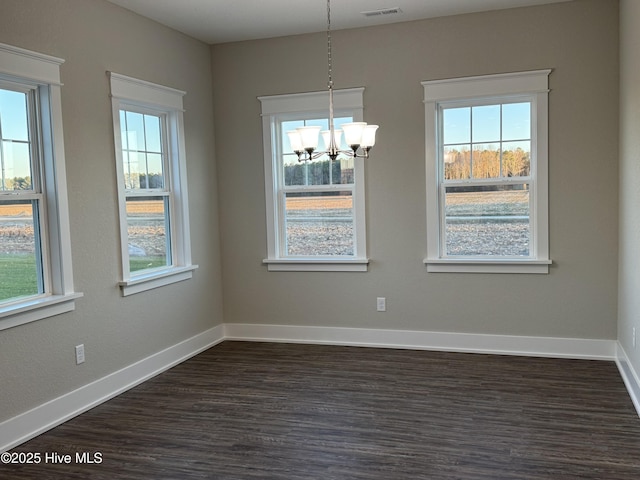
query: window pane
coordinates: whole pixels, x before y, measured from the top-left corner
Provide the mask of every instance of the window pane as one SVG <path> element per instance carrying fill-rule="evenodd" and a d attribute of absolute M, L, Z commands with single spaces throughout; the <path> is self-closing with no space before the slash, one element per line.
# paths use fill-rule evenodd
<path fill-rule="evenodd" d="M 530 163 L 531 141 L 524 141 L 522 142 L 511 142 L 503 144 L 502 160 L 503 166 L 503 176 L 507 177 L 522 176 L 530 176 Z"/>
<path fill-rule="evenodd" d="M 483 144 L 485 145 L 474 145 L 472 159 L 472 168 L 473 178 L 496 178 L 500 176 L 500 152 L 497 145 Z"/>
<path fill-rule="evenodd" d="M 128 232 L 128 244 L 130 271 L 132 272 L 171 265 L 171 259 L 168 197 L 160 196 L 152 197 L 133 197 L 127 198 L 126 205 Z"/>
<path fill-rule="evenodd" d="M 123 153 L 125 189 L 137 189 L 141 188 L 140 183 L 140 175 L 145 164 L 145 157 L 144 153 L 140 153 L 133 151 L 124 151 Z"/>
<path fill-rule="evenodd" d="M 445 212 L 445 253 L 449 256 L 528 257 L 530 250 L 529 196 L 528 183 L 518 185 L 454 187 L 446 187 Z"/>
<path fill-rule="evenodd" d="M 466 145 L 467 146 L 444 147 L 444 180 L 452 180 L 469 179 L 471 175 L 471 153 L 470 146 Z"/>
<path fill-rule="evenodd" d="M 444 144 L 462 144 L 471 142 L 471 109 L 467 107 L 463 108 L 453 108 L 443 110 L 443 140 Z"/>
<path fill-rule="evenodd" d="M 500 140 L 500 105 L 490 105 L 486 106 L 473 107 L 472 112 L 472 140 L 474 143 L 487 142 L 495 142 Z"/>
<path fill-rule="evenodd" d="M 320 159 L 308 162 L 307 163 L 307 185 L 329 185 L 330 181 L 332 165 L 329 159 Z"/>
<path fill-rule="evenodd" d="M 2 150 L 0 156 L 0 190 L 27 190 L 32 189 L 32 167 L 29 138 L 28 94 L 22 92 L 18 92 L 10 90 L 0 89 L 0 146 Z"/>
<path fill-rule="evenodd" d="M 308 193 L 287 193 L 285 199 L 286 254 L 296 256 L 337 256 L 354 254 L 354 235 L 353 202 L 351 192 L 313 192 Z"/>
<path fill-rule="evenodd" d="M 502 136 L 503 141 L 516 140 L 527 140 L 531 138 L 531 105 L 529 101 L 525 103 L 503 104 L 503 111 Z"/>
<path fill-rule="evenodd" d="M 144 187 L 141 180 L 141 188 L 156 188 L 161 189 L 164 187 L 163 182 L 163 160 L 161 154 L 148 153 L 146 156 L 147 164 L 147 172 L 145 176 Z"/>
<path fill-rule="evenodd" d="M 160 117 L 148 115 L 144 115 L 145 131 L 145 149 L 150 152 L 162 153 L 161 140 L 161 128 Z"/>
<path fill-rule="evenodd" d="M 41 276 L 41 259 L 37 243 L 37 206 L 36 201 L 0 201 L 0 303 L 22 297 L 37 295 L 42 293 Z"/>
<path fill-rule="evenodd" d="M 32 189 L 32 175 L 29 143 L 24 142 L 2 141 L 1 170 L 0 190 L 28 190 Z"/>
<path fill-rule="evenodd" d="M 27 94 L 9 90 L 0 89 L 0 124 L 2 135 L 2 139 L 27 142 L 29 141 L 28 112 Z"/>
<path fill-rule="evenodd" d="M 354 167 L 354 158 L 340 158 L 333 162 L 332 169 L 332 184 L 355 184 Z"/>
<path fill-rule="evenodd" d="M 121 110 L 120 114 L 123 143 L 123 155 L 125 183 L 125 189 L 164 189 L 164 162 L 162 148 L 162 117 Z"/>
<path fill-rule="evenodd" d="M 143 115 L 139 113 L 127 111 L 125 116 L 126 120 L 126 124 L 120 125 L 123 129 L 123 135 L 127 137 L 128 150 L 145 151 L 145 141 L 144 128 Z"/>
<path fill-rule="evenodd" d="M 285 186 L 300 185 L 306 185 L 306 163 L 298 161 L 297 155 L 283 155 L 284 173 L 284 182 Z"/>

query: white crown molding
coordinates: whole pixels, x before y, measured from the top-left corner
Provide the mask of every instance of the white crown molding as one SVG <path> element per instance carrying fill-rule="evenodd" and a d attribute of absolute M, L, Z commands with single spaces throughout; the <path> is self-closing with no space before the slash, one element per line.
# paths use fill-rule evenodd
<path fill-rule="evenodd" d="M 2 73 L 32 80 L 40 83 L 56 85 L 60 86 L 60 65 L 65 62 L 63 59 L 0 43 L 0 64 Z"/>
<path fill-rule="evenodd" d="M 127 101 L 133 101 L 136 103 L 143 103 L 155 106 L 159 105 L 177 111 L 183 111 L 183 98 L 187 92 L 127 76 L 112 72 L 106 72 L 110 79 L 112 97 Z"/>

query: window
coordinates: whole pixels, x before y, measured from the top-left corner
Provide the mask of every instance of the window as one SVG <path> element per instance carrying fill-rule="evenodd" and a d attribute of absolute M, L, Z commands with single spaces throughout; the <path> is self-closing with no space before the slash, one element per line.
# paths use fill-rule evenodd
<path fill-rule="evenodd" d="M 74 300 L 82 295 L 74 292 L 72 272 L 61 110 L 60 78 L 59 68 L 63 60 L 6 45 L 0 43 L 0 301 L 0 330 L 73 310 L 75 306 Z"/>
<path fill-rule="evenodd" d="M 183 92 L 116 74 L 110 73 L 112 98 L 119 200 L 122 267 L 122 280 L 120 284 L 123 295 L 129 295 L 190 278 L 196 266 L 191 264 L 189 233 L 186 163 L 184 145 L 182 102 Z"/>
<path fill-rule="evenodd" d="M 339 157 L 333 163 L 324 155 L 313 161 L 299 162 L 290 145 L 286 132 L 301 126 L 319 126 L 328 130 L 328 92 L 260 97 L 262 105 L 266 188 L 268 258 L 264 260 L 269 270 L 308 271 L 366 271 L 368 262 L 366 255 L 364 192 L 364 163 L 362 158 Z M 362 119 L 362 104 L 363 88 L 334 91 L 335 127 L 339 129 L 341 124 Z M 325 148 L 320 141 L 319 149 Z"/>
<path fill-rule="evenodd" d="M 430 272 L 548 273 L 549 258 L 548 247 L 547 141 L 548 77 L 550 70 L 423 82 L 426 108 L 427 195 L 428 256 L 425 262 Z"/>

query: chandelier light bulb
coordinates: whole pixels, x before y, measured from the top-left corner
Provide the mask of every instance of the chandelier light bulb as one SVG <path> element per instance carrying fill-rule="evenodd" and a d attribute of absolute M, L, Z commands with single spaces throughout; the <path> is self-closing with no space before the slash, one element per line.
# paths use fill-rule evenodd
<path fill-rule="evenodd" d="M 345 137 L 345 141 L 351 148 L 355 150 L 362 144 L 362 140 L 364 128 L 368 125 L 364 122 L 354 122 L 350 123 L 346 123 L 342 125 Z"/>
<path fill-rule="evenodd" d="M 375 144 L 375 140 L 376 130 L 380 127 L 377 125 L 366 125 L 363 131 L 361 144 L 360 144 L 362 148 L 372 148 Z"/>
<path fill-rule="evenodd" d="M 303 149 L 309 152 L 314 150 L 317 148 L 319 140 L 319 133 L 322 127 L 318 126 L 304 126 L 296 129 L 299 133 Z"/>
<path fill-rule="evenodd" d="M 296 153 L 301 152 L 305 151 L 302 145 L 302 141 L 300 133 L 296 130 L 285 132 L 287 133 L 292 150 Z"/>

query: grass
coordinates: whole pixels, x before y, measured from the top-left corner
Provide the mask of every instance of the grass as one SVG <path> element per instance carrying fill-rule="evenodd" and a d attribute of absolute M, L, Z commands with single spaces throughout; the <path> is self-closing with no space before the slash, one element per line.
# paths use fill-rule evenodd
<path fill-rule="evenodd" d="M 0 254 L 0 302 L 20 297 L 36 295 L 39 293 L 38 288 L 38 280 L 35 255 L 31 254 Z"/>
<path fill-rule="evenodd" d="M 0 302 L 10 301 L 18 298 L 36 295 L 40 293 L 38 289 L 38 280 L 35 257 L 33 254 L 0 254 Z M 146 257 L 131 258 L 130 263 L 131 272 L 167 266 L 164 257 L 150 256 Z"/>
<path fill-rule="evenodd" d="M 130 271 L 135 272 L 143 270 L 157 268 L 166 266 L 166 258 L 163 256 L 148 256 L 146 257 L 130 257 Z"/>

